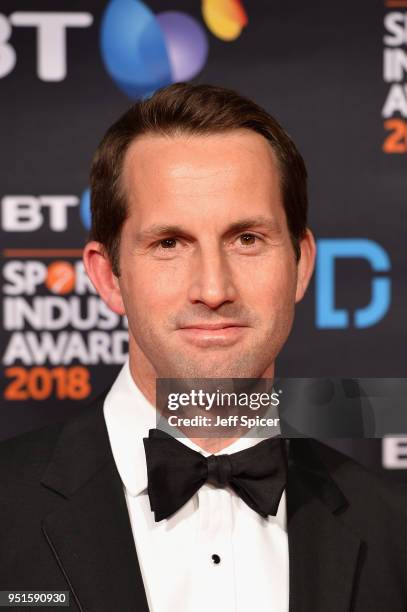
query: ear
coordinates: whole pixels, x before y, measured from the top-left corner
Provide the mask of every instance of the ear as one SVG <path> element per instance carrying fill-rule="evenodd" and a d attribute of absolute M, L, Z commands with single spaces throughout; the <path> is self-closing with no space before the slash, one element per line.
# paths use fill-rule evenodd
<path fill-rule="evenodd" d="M 316 250 L 316 246 L 314 238 L 310 230 L 307 228 L 305 236 L 300 242 L 301 256 L 297 266 L 297 281 L 295 301 L 297 303 L 302 299 L 308 286 L 314 270 Z"/>
<path fill-rule="evenodd" d="M 94 241 L 86 243 L 83 253 L 83 260 L 86 271 L 91 281 L 99 295 L 111 310 L 120 315 L 124 315 L 125 311 L 119 284 L 118 279 L 113 273 L 110 261 L 101 243 Z"/>

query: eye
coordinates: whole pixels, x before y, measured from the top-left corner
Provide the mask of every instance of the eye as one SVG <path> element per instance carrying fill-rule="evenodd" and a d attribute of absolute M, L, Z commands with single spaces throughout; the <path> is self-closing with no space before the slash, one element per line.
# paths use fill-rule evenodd
<path fill-rule="evenodd" d="M 158 243 L 160 248 L 166 249 L 170 249 L 175 248 L 177 241 L 175 238 L 167 238 L 162 240 Z"/>
<path fill-rule="evenodd" d="M 253 234 L 249 233 L 244 233 L 239 236 L 240 241 L 243 246 L 251 246 L 255 244 L 256 240 L 258 237 Z"/>

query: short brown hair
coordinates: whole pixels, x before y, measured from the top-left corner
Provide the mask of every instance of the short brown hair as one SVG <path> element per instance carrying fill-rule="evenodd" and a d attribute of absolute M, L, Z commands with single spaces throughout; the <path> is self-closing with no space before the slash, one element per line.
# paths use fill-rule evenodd
<path fill-rule="evenodd" d="M 130 144 L 139 136 L 147 133 L 167 135 L 187 134 L 202 135 L 245 129 L 252 130 L 264 136 L 271 144 L 279 165 L 283 202 L 289 230 L 297 261 L 300 257 L 300 241 L 306 232 L 308 203 L 307 190 L 307 173 L 303 159 L 292 140 L 275 119 L 261 107 L 232 90 L 210 85 L 194 85 L 187 83 L 178 83 L 158 90 L 151 98 L 137 102 L 109 128 L 96 151 L 91 168 L 91 205 L 92 221 L 90 238 L 102 244 L 111 262 L 115 276 L 120 276 L 119 259 L 120 237 L 122 226 L 128 215 L 125 193 L 121 185 L 121 178 L 124 156 Z"/>

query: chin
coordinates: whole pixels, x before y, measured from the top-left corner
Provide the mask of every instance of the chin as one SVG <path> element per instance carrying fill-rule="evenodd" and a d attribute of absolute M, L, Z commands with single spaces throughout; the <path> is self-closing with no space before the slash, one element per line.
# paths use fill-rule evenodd
<path fill-rule="evenodd" d="M 272 361 L 270 356 L 265 364 L 264 359 L 259 360 L 255 359 L 253 355 L 249 358 L 244 358 L 241 354 L 237 357 L 233 355 L 218 354 L 217 356 L 203 355 L 199 357 L 191 357 L 182 359 L 178 357 L 176 361 L 174 360 L 165 370 L 167 374 L 159 376 L 163 378 L 236 378 L 258 378 L 263 374 Z"/>

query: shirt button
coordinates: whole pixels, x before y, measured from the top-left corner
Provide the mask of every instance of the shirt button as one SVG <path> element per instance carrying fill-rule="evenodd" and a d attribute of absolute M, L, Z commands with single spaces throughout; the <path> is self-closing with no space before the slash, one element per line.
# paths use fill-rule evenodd
<path fill-rule="evenodd" d="M 214 564 L 219 564 L 221 560 L 220 556 L 217 554 L 213 554 L 212 557 L 211 557 Z"/>

